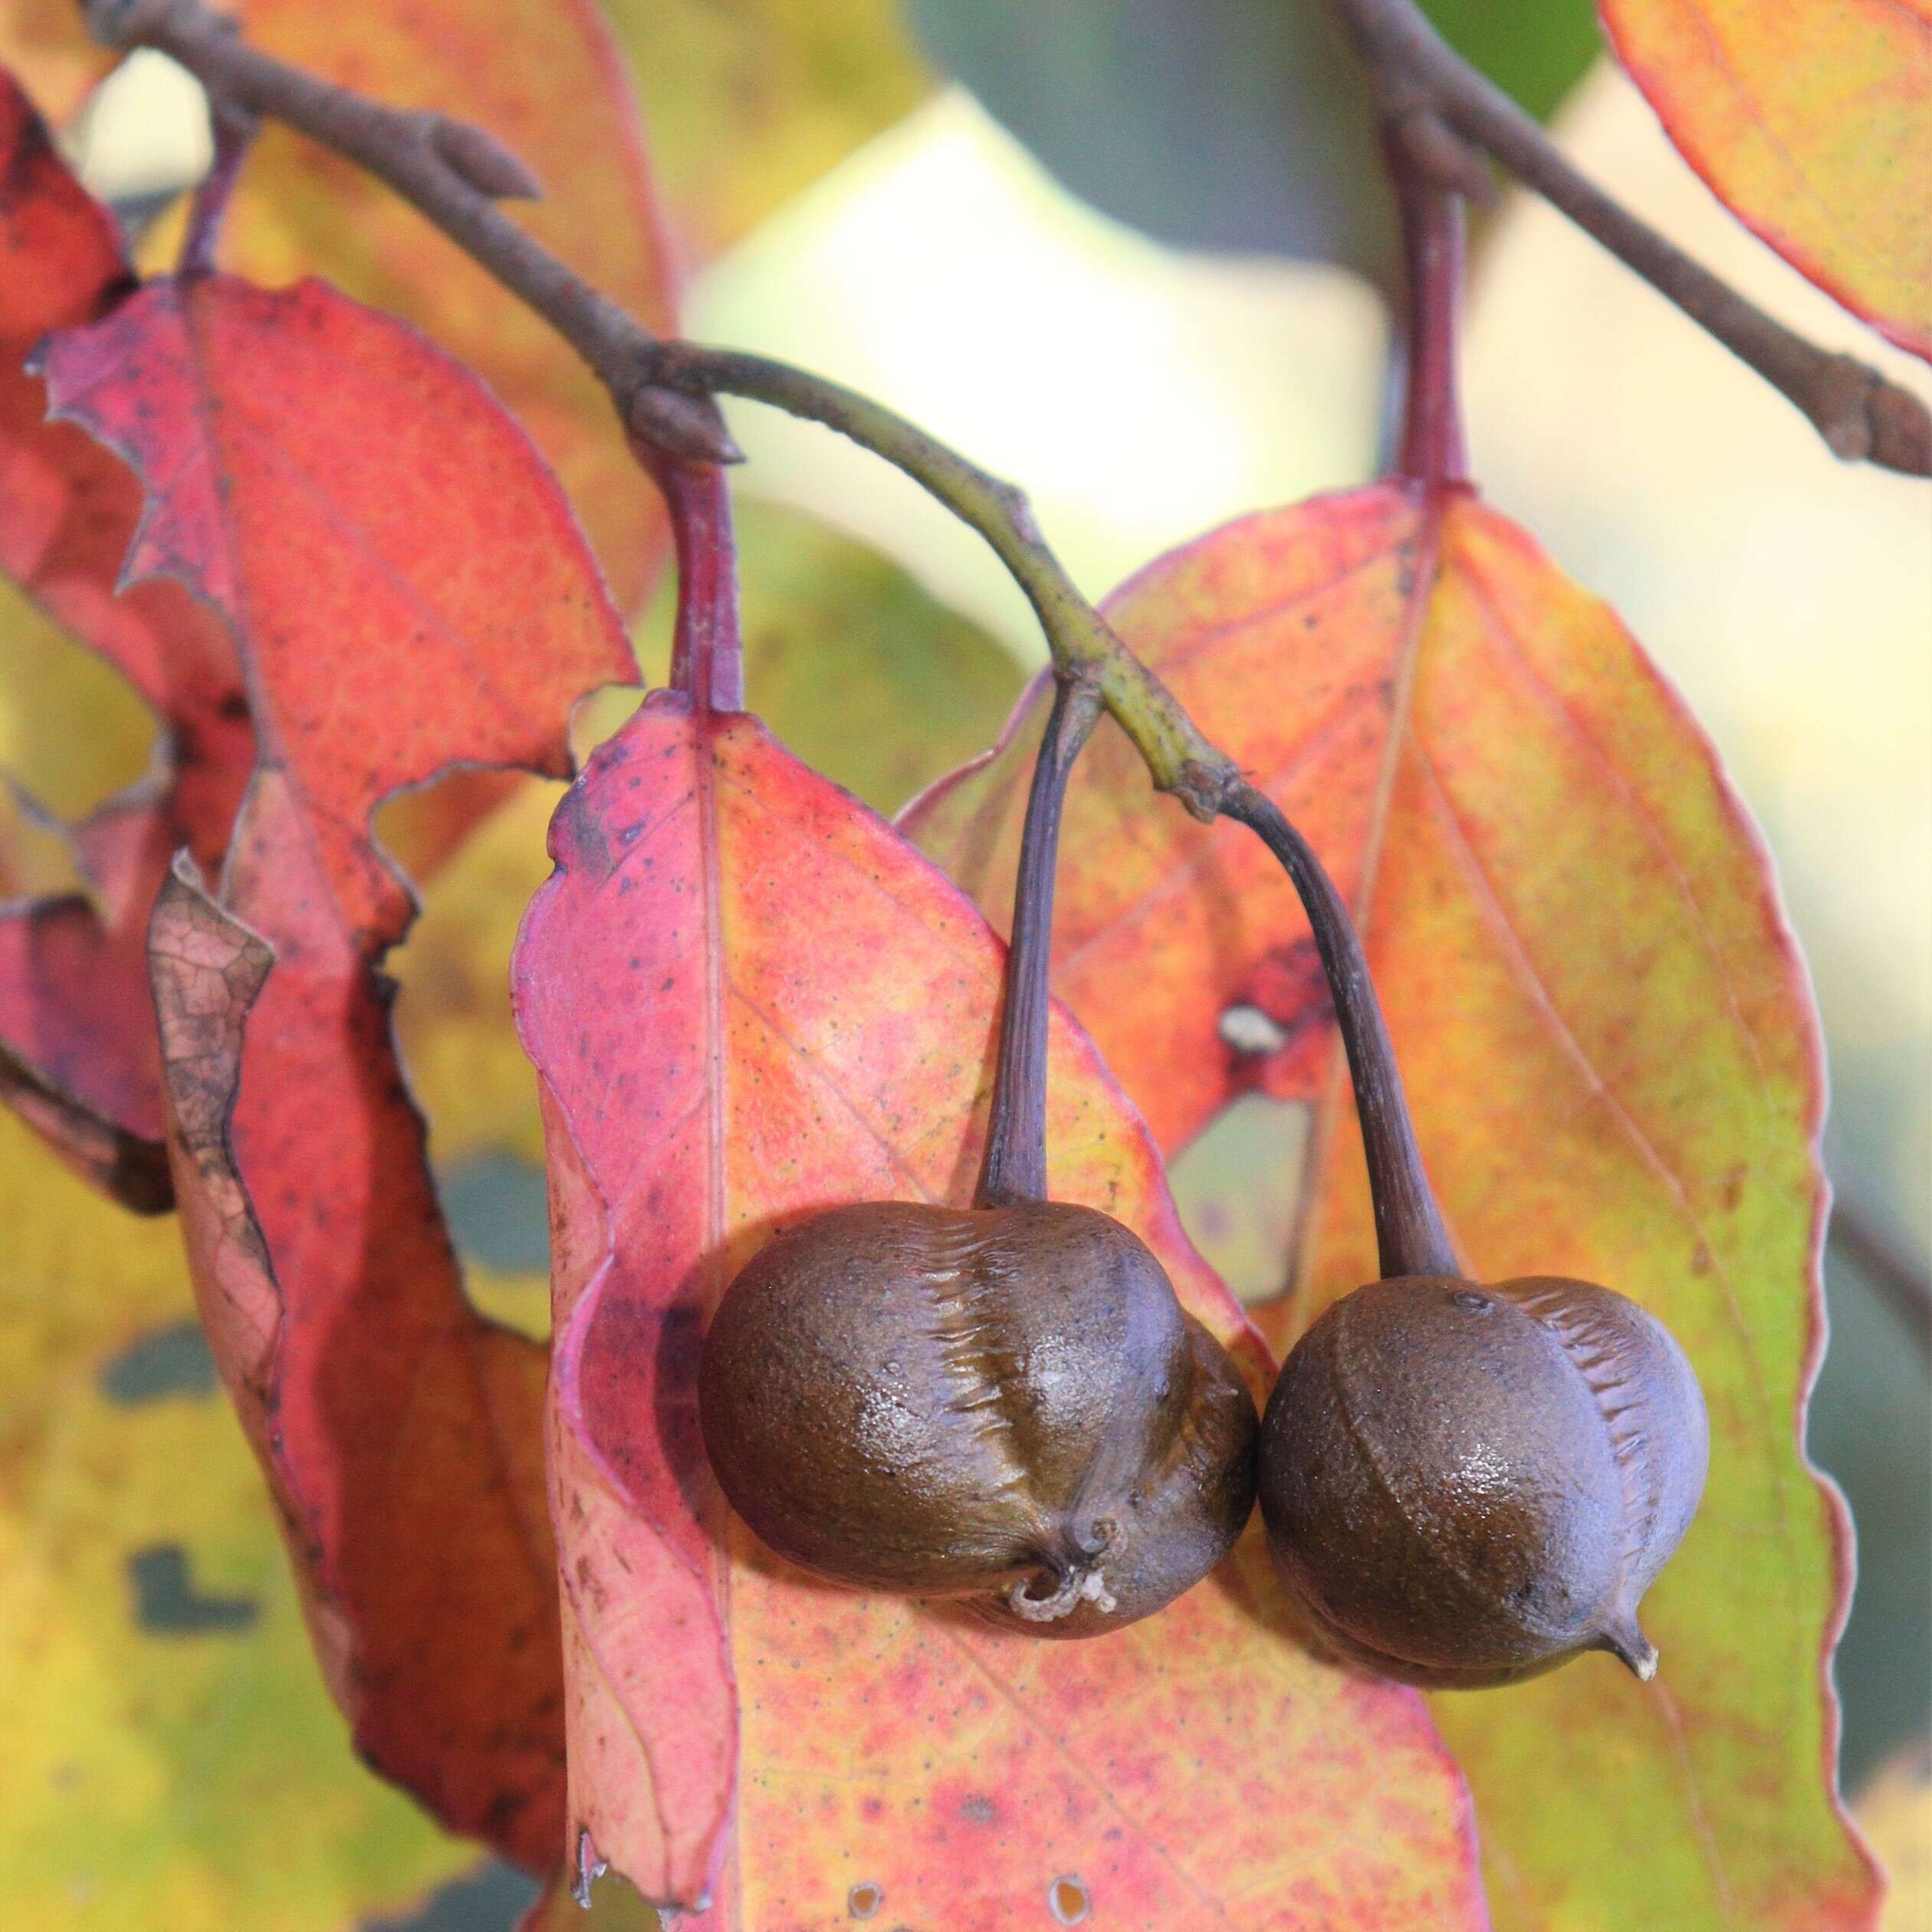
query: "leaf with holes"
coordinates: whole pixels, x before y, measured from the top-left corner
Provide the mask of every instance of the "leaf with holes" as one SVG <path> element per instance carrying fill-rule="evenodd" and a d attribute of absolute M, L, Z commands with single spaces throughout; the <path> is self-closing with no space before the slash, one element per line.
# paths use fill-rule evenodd
<path fill-rule="evenodd" d="M 1393 483 L 1245 519 L 1159 561 L 1111 600 L 1112 619 L 1217 741 L 1306 829 L 1358 913 L 1414 1105 L 1422 1148 L 1465 1260 L 1484 1279 L 1554 1271 L 1609 1283 L 1664 1317 L 1696 1362 L 1712 1409 L 1711 1475 L 1700 1515 L 1644 1610 L 1664 1668 L 1648 1687 L 1599 1658 L 1503 1692 L 1438 1699 L 1435 1711 L 1475 1790 L 1499 1926 L 1825 1927 L 1868 1924 L 1874 1887 L 1832 1791 L 1836 1713 L 1825 1673 L 1849 1579 L 1843 1513 L 1803 1460 L 1799 1426 L 1822 1340 L 1815 1272 L 1822 1194 L 1814 1146 L 1822 1107 L 1815 1031 L 1802 974 L 1753 831 L 1695 727 L 1608 610 L 1566 582 L 1526 536 L 1464 491 L 1433 495 Z M 1376 1267 L 1354 1110 L 1298 906 L 1257 843 L 1235 826 L 1198 827 L 1155 798 L 1120 734 L 1106 730 L 1090 751 L 1067 810 L 1058 989 L 1081 1011 L 1170 1148 L 1250 1086 L 1313 1106 L 1290 1298 L 1254 1312 L 1278 1346 Z M 991 908 L 1008 894 L 1037 694 L 995 754 L 915 804 L 908 826 Z"/>
<path fill-rule="evenodd" d="M 460 763 L 514 764 L 562 776 L 569 706 L 587 685 L 625 674 L 629 652 L 586 549 L 551 478 L 484 387 L 406 328 L 311 282 L 276 294 L 220 277 L 150 284 L 101 322 L 56 337 L 44 363 L 54 406 L 125 456 L 148 493 L 130 575 L 174 575 L 221 613 L 240 647 L 263 754 L 227 857 L 219 903 L 182 857 L 156 909 L 150 950 L 163 1053 L 172 1165 L 204 1319 L 220 1366 L 281 1506 L 324 1671 L 371 1763 L 416 1792 L 440 1818 L 539 1868 L 554 1861 L 560 1822 L 561 1751 L 555 1604 L 538 1467 L 543 1353 L 468 1307 L 423 1159 L 422 1129 L 396 1065 L 378 960 L 407 925 L 409 895 L 370 841 L 369 816 L 379 798 Z"/>
<path fill-rule="evenodd" d="M 556 872 L 527 915 L 514 967 L 518 1022 L 541 1078 L 551 1175 L 555 1309 L 549 1460 L 564 1595 L 573 1848 L 715 1929 L 837 1924 L 882 1910 L 882 1924 L 1012 1925 L 1083 1914 L 1112 1925 L 1483 1923 L 1459 1783 L 1408 1692 L 1339 1675 L 1290 1639 L 1258 1537 L 1168 1612 L 1106 1639 L 1066 1646 L 996 1632 L 953 1610 L 826 1587 L 779 1563 L 728 1517 L 708 1474 L 694 1413 L 697 1340 L 730 1273 L 776 1230 L 826 1204 L 866 1198 L 964 1199 L 978 1154 L 1002 955 L 972 907 L 870 812 L 800 764 L 750 715 L 709 709 L 692 671 L 593 755 L 552 826 Z M 1053 1035 L 1049 1129 L 1054 1194 L 1101 1206 L 1134 1227 L 1164 1257 L 1184 1302 L 1236 1350 L 1259 1386 L 1270 1368 L 1237 1309 L 1181 1234 L 1151 1145 L 1078 1030 L 1062 1017 Z"/>
<path fill-rule="evenodd" d="M 1927 181 L 1932 179 L 1932 16 L 1922 0 L 1602 0 L 1602 12 L 1616 53 L 1690 163 L 1743 221 L 1812 279 L 1903 347 L 1932 358 L 1932 223 L 1927 221 Z"/>
<path fill-rule="evenodd" d="M 673 327 L 677 274 L 674 251 L 655 197 L 635 102 L 609 29 L 593 0 L 347 0 L 322 8 L 301 0 L 241 0 L 233 8 L 252 45 L 400 108 L 432 110 L 480 125 L 531 168 L 544 189 L 540 202 L 506 204 L 514 218 L 605 294 L 659 333 Z M 324 274 L 353 295 L 413 321 L 485 380 L 527 428 L 577 507 L 616 596 L 626 609 L 636 603 L 662 561 L 662 506 L 632 460 L 603 388 L 531 310 L 388 189 L 348 163 L 279 128 L 269 128 L 244 170 L 224 238 L 223 258 L 255 280 L 276 284 L 310 271 Z"/>
<path fill-rule="evenodd" d="M 168 1203 L 156 1053 L 146 988 L 144 928 L 169 858 L 184 845 L 205 864 L 216 861 L 255 754 L 238 665 L 222 625 L 175 582 L 146 582 L 116 593 L 140 511 L 140 486 L 118 458 L 71 425 L 48 422 L 44 385 L 22 365 L 49 331 L 92 320 L 110 310 L 131 286 L 113 219 L 69 175 L 17 83 L 0 73 L 0 565 L 48 618 L 122 672 L 163 721 L 164 740 L 155 772 L 95 810 L 68 835 L 80 889 L 11 903 L 0 912 L 0 1083 L 13 1103 L 72 1162 L 131 1204 L 151 1209 Z M 85 741 L 79 719 L 39 718 L 38 730 Z"/>

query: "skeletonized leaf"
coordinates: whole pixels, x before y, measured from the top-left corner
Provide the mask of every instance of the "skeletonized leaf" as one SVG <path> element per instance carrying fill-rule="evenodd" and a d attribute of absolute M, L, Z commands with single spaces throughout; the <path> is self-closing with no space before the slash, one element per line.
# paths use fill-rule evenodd
<path fill-rule="evenodd" d="M 1802 1457 L 1799 1425 L 1821 1340 L 1815 1278 L 1821 1087 L 1810 1002 L 1756 839 L 1696 728 L 1607 609 L 1566 583 L 1525 535 L 1464 491 L 1433 497 L 1391 484 L 1237 522 L 1152 565 L 1112 600 L 1112 619 L 1215 738 L 1303 824 L 1357 910 L 1415 1110 L 1421 1145 L 1466 1263 L 1486 1278 L 1554 1271 L 1608 1282 L 1664 1318 L 1697 1365 L 1712 1411 L 1712 1471 L 1702 1511 L 1644 1612 L 1664 1668 L 1648 1687 L 1595 1658 L 1508 1691 L 1437 1699 L 1435 1711 L 1476 1792 L 1498 1925 L 1537 1930 L 1614 1923 L 1785 1928 L 1868 1924 L 1875 1888 L 1831 1786 L 1836 1717 L 1824 1668 L 1842 1618 L 1848 1570 L 1843 1512 Z M 1152 796 L 1118 733 L 1105 734 L 1075 779 L 1065 838 L 1061 990 L 1121 1056 L 1127 1086 L 1172 1147 L 1247 1084 L 1315 1104 L 1291 1297 L 1254 1313 L 1283 1345 L 1334 1298 L 1375 1273 L 1375 1248 L 1352 1105 L 1294 900 L 1234 827 L 1198 828 Z M 918 835 L 993 906 L 1006 893 L 1020 807 L 1016 748 L 1037 734 L 1037 698 L 1017 718 L 1010 744 L 915 807 Z"/>
<path fill-rule="evenodd" d="M 156 908 L 150 949 L 165 1065 L 170 1157 L 201 1308 L 218 1362 L 277 1497 L 323 1668 L 366 1757 L 451 1824 L 540 1868 L 554 1860 L 562 1799 L 555 1604 L 538 1467 L 542 1352 L 483 1321 L 466 1304 L 423 1157 L 422 1129 L 397 1067 L 377 961 L 408 922 L 409 897 L 370 842 L 370 814 L 381 797 L 461 762 L 513 763 L 562 775 L 569 705 L 586 685 L 624 674 L 629 653 L 588 552 L 551 478 L 482 386 L 407 329 L 311 282 L 275 294 L 218 277 L 150 285 L 102 322 L 57 337 L 45 361 L 55 405 L 124 456 L 145 484 L 147 507 L 130 573 L 177 576 L 223 616 L 245 662 L 261 759 L 229 849 L 219 902 L 181 859 Z"/>
<path fill-rule="evenodd" d="M 300 67 L 402 108 L 432 110 L 478 125 L 530 166 L 544 189 L 540 201 L 506 202 L 505 209 L 603 293 L 660 334 L 673 328 L 678 268 L 655 196 L 633 97 L 610 34 L 593 0 L 345 0 L 320 8 L 305 0 L 241 0 L 233 9 L 252 44 Z M 576 505 L 616 596 L 627 609 L 636 602 L 662 560 L 665 531 L 661 502 L 628 453 L 615 413 L 602 387 L 541 320 L 388 189 L 350 164 L 278 128 L 268 129 L 247 165 L 229 218 L 223 258 L 256 281 L 275 283 L 317 272 L 363 301 L 412 320 L 489 384 L 527 428 Z"/>
<path fill-rule="evenodd" d="M 1932 181 L 1932 14 L 1921 0 L 1602 0 L 1602 12 L 1616 53 L 1690 163 L 1745 223 L 1819 285 L 1901 347 L 1932 358 L 1932 222 L 1927 222 L 1927 181 Z"/>
<path fill-rule="evenodd" d="M 970 905 L 870 813 L 797 762 L 748 715 L 706 713 L 670 691 L 654 694 L 565 797 L 551 830 L 557 872 L 531 907 L 514 967 L 518 1025 L 542 1078 L 551 1172 L 556 1315 L 549 1462 L 564 1597 L 573 1847 L 611 1862 L 654 1899 L 696 1909 L 704 1928 L 833 1927 L 878 1911 L 886 1924 L 1009 1925 L 1092 1914 L 1117 1927 L 1481 1924 L 1459 1784 L 1408 1693 L 1337 1674 L 1288 1638 L 1257 1539 L 1167 1613 L 1108 1638 L 1066 1646 L 995 1633 L 958 1612 L 824 1586 L 776 1562 L 729 1518 L 711 1480 L 695 1428 L 695 1370 L 702 1325 L 729 1273 L 776 1229 L 821 1206 L 860 1198 L 964 1199 L 978 1156 L 1001 952 Z M 1237 1309 L 1180 1234 L 1152 1148 L 1083 1037 L 1060 1017 L 1052 1044 L 1049 1132 L 1054 1193 L 1112 1211 L 1161 1252 L 1186 1303 L 1234 1348 L 1259 1384 L 1268 1366 Z"/>

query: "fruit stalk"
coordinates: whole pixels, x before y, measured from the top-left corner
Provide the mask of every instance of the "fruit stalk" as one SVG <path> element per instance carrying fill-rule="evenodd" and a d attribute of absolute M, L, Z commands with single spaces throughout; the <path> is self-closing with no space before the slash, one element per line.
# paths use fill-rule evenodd
<path fill-rule="evenodd" d="M 1382 1274 L 1385 1276 L 1457 1275 L 1461 1271 L 1420 1154 L 1397 1062 L 1362 946 L 1346 905 L 1306 840 L 1274 803 L 1244 780 L 1230 789 L 1222 810 L 1254 830 L 1284 867 L 1300 896 L 1318 948 L 1353 1080 L 1374 1207 Z"/>
<path fill-rule="evenodd" d="M 1052 922 L 1059 840 L 1066 791 L 1074 762 L 1096 725 L 1101 706 L 1096 692 L 1084 681 L 1063 678 L 1059 682 L 1033 773 L 1022 837 L 987 1138 L 976 1202 L 983 1208 L 1046 1200 L 1045 1114 Z"/>

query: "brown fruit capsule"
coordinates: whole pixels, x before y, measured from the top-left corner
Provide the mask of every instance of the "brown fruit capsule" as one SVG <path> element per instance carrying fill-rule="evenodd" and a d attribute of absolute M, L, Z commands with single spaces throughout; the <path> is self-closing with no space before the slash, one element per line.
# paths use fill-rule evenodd
<path fill-rule="evenodd" d="M 1061 690 L 1043 741 L 1027 816 L 986 1162 L 974 1208 L 877 1201 L 827 1211 L 782 1234 L 754 1257 L 728 1288 L 704 1340 L 698 1410 L 708 1452 L 724 1495 L 762 1540 L 800 1566 L 846 1585 L 961 1599 L 997 1622 L 1040 1635 L 1076 1638 L 1113 1629 L 1160 1608 L 1214 1567 L 1237 1537 L 1253 1506 L 1257 1416 L 1249 1392 L 1221 1345 L 1182 1309 L 1160 1261 L 1131 1230 L 1095 1209 L 1045 1200 L 1044 1099 L 1051 883 L 1060 804 L 1071 764 L 1096 714 L 1089 694 Z"/>
<path fill-rule="evenodd" d="M 1690 1365 L 1668 1330 L 1627 1298 L 1582 1281 L 1534 1277 L 1482 1287 L 1456 1277 L 1405 1277 L 1368 1283 L 1326 1312 L 1293 1351 L 1271 1398 L 1262 1429 L 1261 1493 L 1272 1546 L 1291 1586 L 1335 1647 L 1384 1674 L 1435 1687 L 1475 1687 L 1533 1675 L 1584 1649 L 1608 1650 L 1647 1679 L 1657 1657 L 1636 1623 L 1637 1604 L 1687 1529 L 1704 1481 L 1708 1438 L 1702 1400 Z"/>
<path fill-rule="evenodd" d="M 700 1375 L 700 1412 L 711 1461 L 727 1497 L 763 1541 L 800 1566 L 845 1583 L 921 1595 L 984 1597 L 988 1613 L 1050 1635 L 1078 1636 L 1124 1624 L 1162 1606 L 1217 1563 L 1244 1524 L 1253 1501 L 1254 1404 L 1225 1352 L 1180 1306 L 1160 1263 L 1132 1232 L 1101 1213 L 1069 1204 L 1030 1202 L 978 1210 L 882 1201 L 827 1211 L 770 1243 L 736 1279 L 707 1337 Z"/>
<path fill-rule="evenodd" d="M 1419 1156 L 1397 1068 L 1361 949 L 1339 898 L 1298 833 L 1265 797 L 1244 790 L 1228 808 L 1259 831 L 1290 872 L 1309 911 L 1351 1064 L 1374 1201 L 1384 1279 L 1357 1289 L 1319 1317 L 1290 1354 L 1263 1421 L 1258 1490 L 1276 1567 L 1317 1630 L 1342 1654 L 1384 1674 L 1431 1687 L 1480 1687 L 1536 1674 L 1585 1649 L 1608 1650 L 1647 1680 L 1658 1658 L 1636 1622 L 1638 1603 L 1683 1537 L 1700 1497 L 1708 1460 L 1708 1419 L 1691 1365 L 1664 1326 L 1628 1298 L 1583 1281 L 1538 1276 L 1484 1286 L 1462 1278 Z"/>

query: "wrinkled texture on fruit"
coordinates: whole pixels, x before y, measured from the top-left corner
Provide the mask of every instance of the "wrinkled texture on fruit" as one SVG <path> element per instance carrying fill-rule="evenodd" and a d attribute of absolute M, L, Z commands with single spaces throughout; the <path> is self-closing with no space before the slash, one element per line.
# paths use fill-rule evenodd
<path fill-rule="evenodd" d="M 1404 1276 L 1365 1284 L 1325 1313 L 1291 1352 L 1267 1410 L 1261 1458 L 1262 1505 L 1278 1567 L 1322 1634 L 1342 1654 L 1387 1675 L 1432 1688 L 1473 1688 L 1535 1674 L 1585 1649 L 1607 1649 L 1648 1679 L 1657 1657 L 1636 1624 L 1637 1604 L 1684 1536 L 1701 1493 L 1708 1459 L 1707 1419 L 1694 1371 L 1668 1330 L 1628 1299 L 1587 1283 L 1546 1276 L 1483 1286 L 1454 1277 Z"/>
<path fill-rule="evenodd" d="M 1002 952 L 971 905 L 872 813 L 797 761 L 749 715 L 705 714 L 675 691 L 658 692 L 589 762 L 552 827 L 557 874 L 531 902 L 512 968 L 521 1037 L 541 1075 L 550 1166 L 556 1303 L 548 1450 L 564 1613 L 570 1740 L 570 1837 L 705 1932 L 847 1925 L 855 1888 L 877 1888 L 880 1926 L 1024 1927 L 1040 1919 L 1056 1875 L 1076 1874 L 1108 1926 L 1277 1927 L 1316 1915 L 1331 1924 L 1486 1926 L 1461 1783 L 1409 1691 L 1339 1671 L 1282 1635 L 1289 1612 L 1254 1522 L 1227 1562 L 1165 1611 L 1102 1642 L 1043 1644 L 941 1605 L 826 1585 L 772 1556 L 728 1509 L 711 1476 L 697 1418 L 699 1336 L 726 1283 L 774 1231 L 849 1201 L 961 1199 L 978 1168 Z M 1270 1372 L 1237 1308 L 1180 1230 L 1152 1142 L 1078 1027 L 1056 1011 L 1050 1027 L 1047 1140 L 1052 1191 L 1125 1223 L 1157 1254 L 1184 1307 L 1226 1346 L 1253 1385 Z"/>
<path fill-rule="evenodd" d="M 1565 577 L 1525 532 L 1476 498 L 1382 485 L 1244 518 L 1159 560 L 1107 601 L 1109 620 L 1217 742 L 1307 833 L 1359 921 L 1432 1178 L 1470 1272 L 1497 1280 L 1542 1270 L 1610 1281 L 1665 1320 L 1695 1362 L 1711 1408 L 1711 1473 L 1697 1523 L 1645 1603 L 1646 1624 L 1671 1665 L 1650 1687 L 1608 1668 L 1554 1672 L 1498 1697 L 1443 1697 L 1435 1713 L 1476 1792 L 1498 1927 L 1521 1932 L 1592 1921 L 1699 1932 L 1863 1932 L 1878 1882 L 1836 1800 L 1831 1658 L 1851 1584 L 1848 1525 L 1803 1455 L 1802 1414 L 1824 1340 L 1817 1283 L 1822 1066 L 1806 980 L 1759 839 L 1695 722 L 1610 609 Z M 1359 1138 L 1306 920 L 1279 866 L 1238 825 L 1199 826 L 1155 794 L 1125 736 L 1103 723 L 1073 779 L 1065 824 L 1054 983 L 1170 1152 L 1248 1088 L 1314 1104 L 1293 1217 L 1295 1292 L 1254 1312 L 1283 1351 L 1325 1306 L 1378 1272 Z M 907 820 L 997 924 L 1007 916 L 1029 756 L 1045 706 L 1036 692 L 997 753 L 932 793 Z"/>
<path fill-rule="evenodd" d="M 1254 1405 L 1225 1351 L 1181 1309 L 1161 1263 L 1132 1231 L 1092 1208 L 1050 1201 L 965 1209 L 911 1202 L 870 1202 L 827 1211 L 768 1244 L 732 1283 L 706 1338 L 700 1373 L 700 1420 L 719 1484 L 752 1529 L 782 1556 L 835 1581 L 918 1595 L 993 1596 L 989 1612 L 1042 1635 L 1093 1635 L 1152 1613 L 1206 1574 L 1232 1547 L 1253 1503 Z"/>

